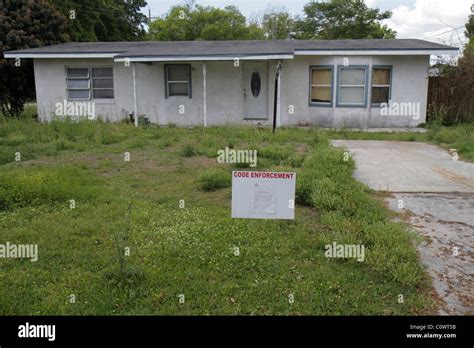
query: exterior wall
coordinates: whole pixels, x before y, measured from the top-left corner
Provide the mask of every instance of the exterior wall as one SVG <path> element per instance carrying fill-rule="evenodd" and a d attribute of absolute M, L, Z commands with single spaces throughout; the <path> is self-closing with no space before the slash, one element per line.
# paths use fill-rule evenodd
<path fill-rule="evenodd" d="M 63 103 L 66 98 L 66 84 L 65 71 L 66 67 L 113 66 L 114 82 L 114 100 L 94 100 L 96 114 L 99 119 L 110 121 L 119 121 L 125 118 L 134 110 L 133 87 L 133 71 L 131 66 L 127 67 L 122 63 L 114 63 L 112 59 L 34 59 L 38 112 L 41 120 L 48 121 L 54 117 L 56 103 Z M 184 126 L 204 125 L 203 83 L 203 62 L 191 62 L 192 99 L 186 96 L 172 96 L 165 99 L 165 88 L 164 63 L 157 62 L 150 64 L 137 63 L 136 72 L 138 115 L 145 114 L 150 118 L 151 122 L 163 125 L 171 123 Z M 207 62 L 207 125 L 230 124 L 248 124 L 267 123 L 264 121 L 247 121 L 243 119 L 243 91 L 242 64 L 235 68 L 233 61 Z M 269 73 L 268 94 L 268 110 L 269 114 L 273 112 L 273 74 Z M 184 113 L 180 113 L 180 106 L 184 106 Z"/>
<path fill-rule="evenodd" d="M 428 85 L 429 56 L 296 56 L 294 60 L 287 60 L 283 62 L 281 93 L 281 125 L 316 125 L 324 127 L 374 128 L 379 127 L 414 127 L 426 121 L 426 112 Z M 420 102 L 420 115 L 419 120 L 409 116 L 383 116 L 380 112 L 380 107 L 370 106 L 372 70 L 372 65 L 392 65 L 391 101 L 396 102 Z M 343 65 L 345 57 L 349 58 L 349 65 L 369 65 L 367 107 L 363 108 L 354 107 L 336 107 L 338 65 Z M 333 89 L 333 107 L 321 106 L 309 106 L 309 88 L 310 78 L 309 67 L 313 65 L 332 65 L 334 70 Z M 294 113 L 290 115 L 288 111 L 291 104 L 294 108 Z"/>
<path fill-rule="evenodd" d="M 370 91 L 371 69 L 369 69 L 369 86 L 368 103 L 366 108 L 335 107 L 336 91 L 332 107 L 309 106 L 309 66 L 314 65 L 334 65 L 334 90 L 337 79 L 337 65 L 343 65 L 343 56 L 295 56 L 294 60 L 284 60 L 281 75 L 279 125 L 316 125 L 326 127 L 340 127 L 344 126 L 357 128 L 378 127 L 412 127 L 425 122 L 428 80 L 429 56 L 349 56 L 350 65 L 392 65 L 392 88 L 391 99 L 395 102 L 421 102 L 420 119 L 416 120 L 406 116 L 381 116 L 379 107 L 370 106 Z M 65 67 L 96 66 L 113 66 L 114 78 L 114 100 L 94 100 L 97 118 L 108 121 L 120 121 L 134 110 L 132 66 L 127 67 L 122 63 L 114 63 L 112 59 L 34 59 L 38 112 L 41 120 L 51 120 L 54 116 L 56 103 L 63 103 L 66 98 Z M 203 125 L 203 62 L 191 62 L 192 86 L 192 98 L 181 96 L 165 97 L 164 63 L 156 62 L 149 64 L 137 63 L 137 95 L 138 113 L 147 115 L 153 123 L 164 124 L 172 123 L 184 126 Z M 233 61 L 207 62 L 207 125 L 232 124 L 272 124 L 274 89 L 274 81 L 276 61 L 269 61 L 268 86 L 268 121 L 247 121 L 243 119 L 243 88 L 242 61 L 239 67 L 235 67 Z M 293 105 L 294 113 L 289 115 L 289 105 Z M 184 106 L 184 113 L 180 114 L 180 105 Z"/>
<path fill-rule="evenodd" d="M 55 115 L 56 107 L 56 103 L 63 103 L 67 98 L 66 91 L 65 67 L 113 66 L 114 80 L 114 99 L 94 100 L 95 104 L 95 112 L 98 118 L 107 121 L 118 121 L 125 118 L 127 113 L 133 111 L 133 95 L 132 72 L 131 68 L 118 63 L 114 63 L 112 59 L 35 59 L 34 64 L 36 91 L 38 113 L 40 120 L 50 121 Z"/>

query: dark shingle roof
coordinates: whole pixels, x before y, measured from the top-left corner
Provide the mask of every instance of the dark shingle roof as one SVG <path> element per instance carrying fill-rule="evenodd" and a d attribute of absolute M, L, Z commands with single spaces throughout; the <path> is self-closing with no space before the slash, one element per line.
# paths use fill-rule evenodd
<path fill-rule="evenodd" d="M 287 54 L 293 54 L 295 50 L 403 50 L 456 50 L 457 48 L 426 41 L 414 39 L 375 39 L 373 40 L 259 40 L 237 41 L 152 41 L 130 42 L 73 42 L 42 47 L 8 52 L 10 54 L 18 53 L 27 54 L 53 54 L 116 53 L 117 57 L 176 56 L 203 56 L 256 55 Z"/>

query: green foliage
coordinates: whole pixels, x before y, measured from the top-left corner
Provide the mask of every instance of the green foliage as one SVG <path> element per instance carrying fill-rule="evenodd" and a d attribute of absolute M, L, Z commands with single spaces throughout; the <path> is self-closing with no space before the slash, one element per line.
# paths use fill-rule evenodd
<path fill-rule="evenodd" d="M 439 105 L 435 104 L 431 106 L 428 119 L 428 124 L 435 127 L 446 125 L 448 121 L 448 109 L 445 105 L 441 104 Z"/>
<path fill-rule="evenodd" d="M 391 17 L 391 11 L 386 11 L 382 12 L 378 9 L 373 9 L 368 7 L 363 0 L 333 0 L 328 2 L 320 2 L 314 1 L 310 2 L 304 6 L 304 17 L 298 20 L 296 25 L 299 38 L 306 39 L 385 39 L 395 38 L 396 32 L 380 22 Z"/>
<path fill-rule="evenodd" d="M 466 37 L 470 39 L 474 37 L 474 14 L 470 14 L 469 17 L 468 21 L 465 26 L 466 29 L 465 32 Z"/>
<path fill-rule="evenodd" d="M 212 168 L 207 170 L 199 176 L 198 180 L 200 188 L 205 191 L 213 191 L 218 189 L 227 187 L 231 186 L 231 176 L 229 172 L 221 169 Z"/>
<path fill-rule="evenodd" d="M 99 1 L 93 0 L 51 0 L 52 4 L 64 14 L 68 20 L 68 24 L 67 31 L 73 41 L 134 41 L 143 39 L 145 36 L 144 24 L 147 19 L 145 15 L 140 10 L 147 5 L 146 0 L 103 0 Z M 72 15 L 70 11 L 75 11 Z"/>
<path fill-rule="evenodd" d="M 197 155 L 197 153 L 195 149 L 195 145 L 188 143 L 183 146 L 180 151 L 180 155 L 183 157 L 192 157 L 196 155 Z"/>
<path fill-rule="evenodd" d="M 290 38 L 290 32 L 292 32 L 294 28 L 294 19 L 291 14 L 284 10 L 271 9 L 263 15 L 262 23 L 261 25 L 267 39 L 274 40 L 282 39 L 286 39 Z"/>
<path fill-rule="evenodd" d="M 447 126 L 460 123 L 474 121 L 474 113 L 472 109 L 474 98 L 474 41 L 472 37 L 470 43 L 466 44 L 463 56 L 459 58 L 456 65 L 447 64 L 443 65 L 443 76 L 436 79 L 433 83 L 437 83 L 439 92 L 435 102 L 430 105 L 427 117 L 429 123 L 441 124 Z"/>
<path fill-rule="evenodd" d="M 11 209 L 30 205 L 63 203 L 61 204 L 68 205 L 70 199 L 80 200 L 81 199 L 88 199 L 98 196 L 99 192 L 93 185 L 99 182 L 86 171 L 80 167 L 68 166 L 53 168 L 28 167 L 15 169 L 4 173 L 0 173 L 0 210 Z"/>
<path fill-rule="evenodd" d="M 6 116 L 14 116 L 18 117 L 23 110 L 26 100 L 34 98 L 35 93 L 32 61 L 24 59 L 19 62 L 20 66 L 15 65 L 16 61 L 12 59 L 5 60 L 2 52 L 37 47 L 67 41 L 69 37 L 65 34 L 66 18 L 46 0 L 31 1 L 23 0 L 3 0 L 0 9 L 0 112 Z"/>
<path fill-rule="evenodd" d="M 283 127 L 274 134 L 268 129 L 229 126 L 187 129 L 162 127 L 135 128 L 126 124 L 60 121 L 44 124 L 26 120 L 3 119 L 0 128 L 0 151 L 13 152 L 23 145 L 22 162 L 0 165 L 0 183 L 6 182 L 12 187 L 0 192 L 0 197 L 18 196 L 20 204 L 9 204 L 8 210 L 0 211 L 0 234 L 4 240 L 39 244 L 41 264 L 22 260 L 1 259 L 0 314 L 5 315 L 272 315 L 410 314 L 426 312 L 431 309 L 431 300 L 409 235 L 403 225 L 391 223 L 382 204 L 369 191 L 352 179 L 353 161 L 344 162 L 340 151 L 330 148 L 327 139 L 339 133 Z M 297 204 L 296 219 L 290 222 L 253 219 L 231 219 L 230 214 L 230 189 L 203 191 L 197 177 L 210 173 L 209 187 L 230 187 L 230 167 L 206 158 L 186 162 L 186 166 L 177 172 L 176 163 L 183 159 L 178 150 L 190 142 L 205 153 L 212 148 L 222 149 L 231 143 L 235 149 L 267 148 L 268 158 L 259 157 L 258 166 L 264 161 L 270 170 L 288 171 L 286 152 L 296 148 L 290 156 L 304 157 L 303 165 L 296 168 L 298 196 L 305 190 L 308 207 Z M 324 245 L 334 242 L 365 243 L 365 263 L 349 259 L 329 259 L 324 256 Z M 380 134 L 346 131 L 346 137 L 384 136 Z M 64 300 L 72 293 L 88 301 L 77 301 L 73 306 Z M 133 199 L 133 209 L 127 222 L 126 203 Z M 290 292 L 298 294 L 293 306 L 287 305 Z M 131 151 L 131 163 L 123 162 L 123 151 Z M 131 254 L 122 260 L 124 246 L 131 246 Z M 186 293 L 186 304 L 180 304 L 176 295 Z M 129 149 L 131 144 L 139 144 L 143 141 L 150 146 Z M 76 200 L 76 209 L 69 209 L 71 194 Z M 404 293 L 405 302 L 401 304 L 396 301 L 399 293 Z M 233 255 L 233 247 L 240 247 L 241 258 Z M 34 149 L 37 160 L 25 161 Z M 440 133 L 440 140 L 453 139 L 451 135 Z M 103 139 L 116 139 L 106 146 Z M 63 141 L 60 152 L 54 146 Z M 185 207 L 178 207 L 180 200 L 185 200 Z M 391 139 L 400 135 L 383 135 Z M 42 286 L 30 286 L 34 282 Z"/>
<path fill-rule="evenodd" d="M 114 125 L 86 120 L 74 121 L 69 119 L 61 120 L 56 120 L 49 123 L 39 123 L 31 119 L 7 119 L 0 123 L 0 164 L 15 162 L 15 153 L 20 152 L 22 161 L 36 158 L 38 154 L 55 154 L 58 152 L 68 150 L 76 150 L 81 151 L 87 148 L 91 148 L 102 145 L 109 145 L 121 142 L 130 134 L 134 132 L 133 128 L 129 126 L 121 127 L 118 123 Z M 146 145 L 146 139 L 135 140 L 140 147 Z M 136 143 L 132 143 L 130 147 L 136 146 Z"/>
<path fill-rule="evenodd" d="M 215 40 L 232 40 L 263 39 L 263 33 L 255 24 L 247 25 L 246 19 L 235 6 L 227 6 L 223 9 L 211 7 L 184 5 L 182 6 L 174 6 L 170 10 L 163 18 L 159 18 L 150 23 L 149 32 L 149 40 L 172 41 Z"/>
<path fill-rule="evenodd" d="M 294 153 L 294 147 L 290 145 L 270 145 L 257 149 L 257 156 L 269 159 L 276 164 L 278 164 L 282 161 L 290 159 Z"/>
<path fill-rule="evenodd" d="M 333 148 L 326 144 L 317 148 L 306 158 L 302 171 L 298 172 L 297 191 L 297 200 L 303 204 L 315 207 L 321 214 L 321 223 L 330 227 L 329 239 L 348 244 L 364 244 L 368 255 L 366 261 L 371 268 L 406 286 L 415 286 L 423 281 L 423 269 L 419 266 L 416 251 L 411 247 L 411 237 L 407 233 L 403 224 L 399 224 L 389 221 L 388 216 L 382 203 L 373 199 L 366 191 L 365 187 L 352 178 L 354 163 L 351 159 L 344 161 L 343 151 Z"/>

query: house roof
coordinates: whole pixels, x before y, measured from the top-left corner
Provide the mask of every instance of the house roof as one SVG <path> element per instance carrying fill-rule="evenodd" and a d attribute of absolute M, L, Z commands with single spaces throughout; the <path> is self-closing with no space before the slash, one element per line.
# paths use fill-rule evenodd
<path fill-rule="evenodd" d="M 280 58 L 291 58 L 295 55 L 302 54 L 335 54 L 348 51 L 355 53 L 366 54 L 376 52 L 380 54 L 427 54 L 440 54 L 457 52 L 457 48 L 426 41 L 414 39 L 375 39 L 373 40 L 259 40 L 237 41 L 152 41 L 130 42 L 73 42 L 22 50 L 5 52 L 5 58 L 51 58 L 58 57 L 62 58 L 91 57 L 109 57 L 120 61 L 125 59 L 136 60 L 140 58 L 153 58 L 157 60 L 168 58 L 176 59 L 183 58 L 189 59 L 198 57 L 203 59 L 224 57 L 233 58 L 247 57 Z"/>

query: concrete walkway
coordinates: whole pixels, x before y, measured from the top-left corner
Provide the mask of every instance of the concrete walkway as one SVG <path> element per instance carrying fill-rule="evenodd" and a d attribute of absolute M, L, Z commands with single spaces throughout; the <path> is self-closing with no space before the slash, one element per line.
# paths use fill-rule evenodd
<path fill-rule="evenodd" d="M 346 148 L 355 160 L 357 168 L 353 176 L 375 190 L 385 190 L 391 192 L 391 197 L 386 198 L 390 208 L 396 211 L 410 211 L 408 221 L 424 240 L 417 247 L 421 259 L 433 280 L 434 288 L 443 302 L 438 311 L 439 314 L 460 315 L 474 314 L 474 164 L 461 161 L 453 161 L 453 157 L 446 151 L 436 146 L 417 142 L 371 141 L 356 141 L 334 140 L 332 145 Z"/>

